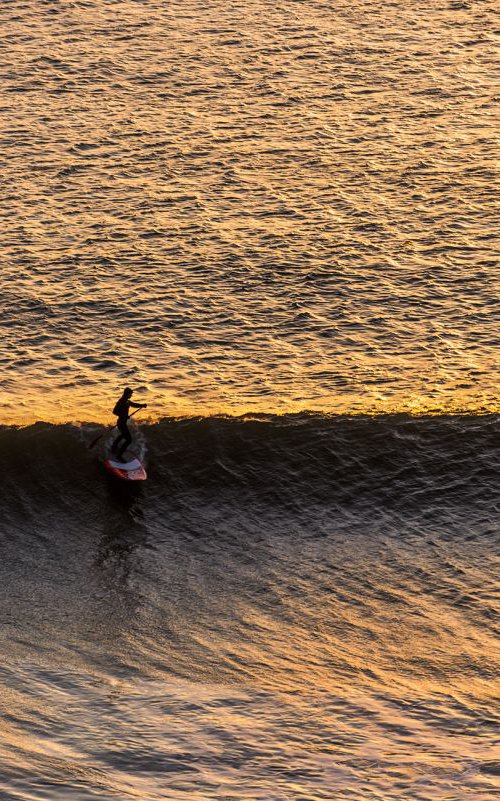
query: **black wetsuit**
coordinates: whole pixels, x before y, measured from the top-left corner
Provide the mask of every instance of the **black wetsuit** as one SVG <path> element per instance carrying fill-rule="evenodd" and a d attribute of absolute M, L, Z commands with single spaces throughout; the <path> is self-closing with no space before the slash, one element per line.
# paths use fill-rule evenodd
<path fill-rule="evenodd" d="M 112 446 L 112 451 L 117 453 L 118 457 L 121 458 L 132 441 L 132 437 L 128 428 L 127 422 L 129 417 L 129 407 L 141 408 L 142 404 L 138 404 L 122 397 L 115 406 L 115 413 L 117 414 L 118 418 L 117 426 L 119 433 Z M 122 439 L 125 440 L 118 451 L 119 444 Z"/>

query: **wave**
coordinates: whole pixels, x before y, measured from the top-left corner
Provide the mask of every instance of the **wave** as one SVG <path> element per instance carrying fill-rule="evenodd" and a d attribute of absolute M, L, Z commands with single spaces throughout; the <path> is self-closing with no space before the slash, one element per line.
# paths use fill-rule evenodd
<path fill-rule="evenodd" d="M 402 416 L 323 416 L 304 414 L 247 418 L 216 417 L 210 418 L 167 419 L 135 427 L 136 444 L 148 465 L 148 504 L 178 501 L 202 503 L 278 505 L 298 512 L 316 505 L 371 510 L 397 509 L 415 514 L 469 504 L 490 517 L 500 502 L 498 478 L 500 463 L 498 444 L 499 415 L 418 417 Z M 46 505 L 84 503 L 89 492 L 97 493 L 107 480 L 98 460 L 107 444 L 105 437 L 96 449 L 88 449 L 98 430 L 95 426 L 54 425 L 40 423 L 24 428 L 0 427 L 0 461 L 4 490 L 0 504 L 4 514 L 14 510 L 40 510 Z"/>

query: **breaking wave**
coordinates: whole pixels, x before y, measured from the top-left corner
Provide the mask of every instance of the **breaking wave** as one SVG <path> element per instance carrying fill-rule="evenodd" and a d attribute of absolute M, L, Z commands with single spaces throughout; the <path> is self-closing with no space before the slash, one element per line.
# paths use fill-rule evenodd
<path fill-rule="evenodd" d="M 318 505 L 355 509 L 367 514 L 390 508 L 420 515 L 446 512 L 466 505 L 489 517 L 500 502 L 499 486 L 498 415 L 433 417 L 385 416 L 381 417 L 293 415 L 280 417 L 167 419 L 135 429 L 136 444 L 148 465 L 149 477 L 147 492 L 149 504 L 189 500 L 194 493 L 199 501 L 238 504 L 278 505 L 297 514 Z M 104 485 L 98 457 L 103 455 L 106 445 L 105 436 L 95 449 L 88 448 L 98 431 L 94 426 L 51 425 L 40 423 L 24 428 L 0 428 L 0 464 L 5 489 L 2 504 L 5 515 L 16 508 L 29 513 L 62 500 L 65 504 L 85 502 L 86 493 Z"/>

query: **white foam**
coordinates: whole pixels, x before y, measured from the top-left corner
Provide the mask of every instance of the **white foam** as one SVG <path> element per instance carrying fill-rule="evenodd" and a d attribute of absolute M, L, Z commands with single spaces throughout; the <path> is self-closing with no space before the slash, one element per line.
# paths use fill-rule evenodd
<path fill-rule="evenodd" d="M 126 471 L 137 470 L 142 468 L 142 463 L 136 458 L 131 461 L 125 463 L 109 459 L 108 462 L 109 465 L 114 468 Z"/>

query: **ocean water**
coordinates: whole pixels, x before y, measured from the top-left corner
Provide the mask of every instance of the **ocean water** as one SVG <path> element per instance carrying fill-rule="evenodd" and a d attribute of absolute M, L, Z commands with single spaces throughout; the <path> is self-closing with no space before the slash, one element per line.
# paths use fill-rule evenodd
<path fill-rule="evenodd" d="M 0 242 L 0 622 L 0 801 L 494 801 L 500 790 L 498 667 L 499 472 L 498 335 L 498 19 L 494 2 L 313 2 L 109 0 L 3 0 L 0 10 Z M 134 446 L 148 467 L 149 480 L 134 490 L 113 482 L 102 468 L 116 394 L 129 383 L 149 408 L 134 420 Z"/>
<path fill-rule="evenodd" d="M 498 411 L 498 54 L 499 29 L 495 2 L 358 1 L 312 2 L 109 0 L 66 1 L 3 0 L 1 14 L 2 166 L 0 330 L 4 347 L 0 364 L 0 411 L 5 422 L 108 420 L 117 389 L 129 382 L 146 393 L 153 416 L 225 413 L 324 411 L 352 412 Z"/>
<path fill-rule="evenodd" d="M 323 417 L 300 415 L 252 419 L 171 419 L 140 429 L 139 440 L 147 450 L 150 478 L 136 493 L 106 480 L 88 445 L 96 428 L 38 425 L 0 432 L 0 468 L 4 477 L 2 557 L 0 565 L 2 712 L 0 757 L 2 799 L 218 799 L 281 801 L 293 799 L 477 799 L 493 801 L 499 791 L 498 639 L 495 626 L 498 561 L 498 417 Z"/>

